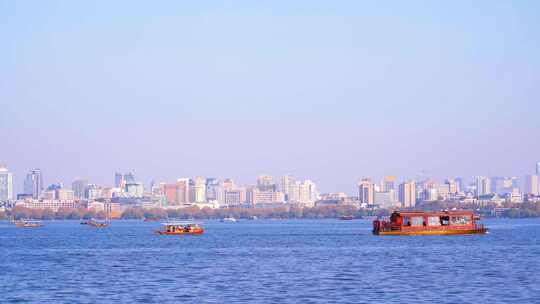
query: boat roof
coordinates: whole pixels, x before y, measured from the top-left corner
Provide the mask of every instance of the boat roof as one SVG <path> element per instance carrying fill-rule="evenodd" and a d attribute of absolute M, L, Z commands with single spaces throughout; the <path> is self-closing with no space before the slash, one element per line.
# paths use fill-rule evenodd
<path fill-rule="evenodd" d="M 428 215 L 438 216 L 459 215 L 473 215 L 475 211 L 469 210 L 445 210 L 441 211 L 397 211 L 393 212 L 395 213 L 402 216 L 419 216 Z"/>
<path fill-rule="evenodd" d="M 162 225 L 169 226 L 176 226 L 183 225 L 181 226 L 190 225 L 195 225 L 199 224 L 198 222 L 188 221 L 170 221 L 172 222 L 167 222 L 161 223 Z"/>

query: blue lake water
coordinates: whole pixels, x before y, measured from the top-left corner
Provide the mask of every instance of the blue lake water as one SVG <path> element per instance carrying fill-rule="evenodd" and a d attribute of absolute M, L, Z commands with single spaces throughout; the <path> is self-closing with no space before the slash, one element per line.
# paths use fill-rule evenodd
<path fill-rule="evenodd" d="M 157 236 L 152 233 L 160 224 L 138 221 L 114 221 L 108 229 L 97 229 L 82 225 L 77 221 L 59 221 L 45 222 L 45 227 L 37 229 L 19 229 L 6 222 L 0 222 L 0 303 L 136 303 L 438 303 L 540 303 L 540 219 L 524 220 L 489 220 L 485 222 L 492 231 L 487 235 L 449 236 L 371 236 L 371 222 L 362 220 L 344 221 L 335 220 L 243 221 L 236 223 L 205 222 L 206 234 L 199 236 Z"/>

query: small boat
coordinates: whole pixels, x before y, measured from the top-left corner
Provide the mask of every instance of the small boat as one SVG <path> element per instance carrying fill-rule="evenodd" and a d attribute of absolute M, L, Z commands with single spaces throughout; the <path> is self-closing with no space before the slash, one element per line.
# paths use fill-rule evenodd
<path fill-rule="evenodd" d="M 107 223 L 99 222 L 95 220 L 90 220 L 86 222 L 86 225 L 88 225 L 92 227 L 99 228 L 105 228 L 109 226 Z"/>
<path fill-rule="evenodd" d="M 355 218 L 351 215 L 344 215 L 340 217 L 339 216 L 339 220 L 352 220 Z"/>
<path fill-rule="evenodd" d="M 184 235 L 188 234 L 195 235 L 202 234 L 204 233 L 204 229 L 194 222 L 170 222 L 161 224 L 165 227 L 160 230 L 156 230 L 155 233 L 161 235 Z"/>
<path fill-rule="evenodd" d="M 237 222 L 238 220 L 236 218 L 232 217 L 228 217 L 224 218 L 220 221 L 223 222 Z"/>
<path fill-rule="evenodd" d="M 391 214 L 389 221 L 379 220 L 373 221 L 373 235 L 449 235 L 472 234 L 484 234 L 488 233 L 488 229 L 482 224 L 477 223 L 477 219 L 473 211 L 448 211 L 432 212 L 424 211 L 402 212 L 396 211 Z"/>
<path fill-rule="evenodd" d="M 16 227 L 21 228 L 38 228 L 43 226 L 42 222 L 38 221 L 25 220 L 21 220 L 19 221 L 15 221 L 14 223 Z"/>

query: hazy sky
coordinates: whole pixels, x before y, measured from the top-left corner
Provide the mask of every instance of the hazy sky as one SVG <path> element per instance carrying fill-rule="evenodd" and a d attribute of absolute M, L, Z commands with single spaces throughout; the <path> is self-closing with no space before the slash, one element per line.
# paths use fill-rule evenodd
<path fill-rule="evenodd" d="M 34 167 L 42 168 L 46 183 L 63 182 L 69 185 L 74 177 L 83 176 L 98 184 L 112 184 L 114 171 L 133 171 L 140 181 L 171 181 L 184 176 L 231 177 L 242 183 L 253 183 L 257 174 L 293 174 L 300 178 L 312 178 L 323 192 L 343 191 L 353 193 L 358 179 L 365 176 L 397 175 L 399 179 L 414 178 L 422 168 L 433 177 L 487 175 L 522 175 L 533 171 L 535 162 L 540 160 L 540 1 L 193 1 L 39 1 L 0 1 L 0 162 L 6 163 L 15 174 L 16 191 L 21 191 L 25 172 Z"/>

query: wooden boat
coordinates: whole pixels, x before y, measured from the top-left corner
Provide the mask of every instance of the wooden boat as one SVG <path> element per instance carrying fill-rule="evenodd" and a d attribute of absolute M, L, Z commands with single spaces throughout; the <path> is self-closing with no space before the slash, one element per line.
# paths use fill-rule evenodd
<path fill-rule="evenodd" d="M 339 220 L 352 220 L 355 218 L 351 215 L 344 215 L 340 217 L 339 216 Z"/>
<path fill-rule="evenodd" d="M 198 235 L 204 233 L 204 229 L 196 223 L 192 222 L 170 222 L 166 223 L 163 223 L 164 228 L 160 230 L 156 230 L 155 233 L 161 235 Z"/>
<path fill-rule="evenodd" d="M 107 223 L 99 222 L 94 220 L 90 220 L 86 222 L 86 224 L 92 227 L 99 228 L 105 228 L 109 226 Z"/>
<path fill-rule="evenodd" d="M 21 228 L 38 228 L 43 226 L 43 224 L 39 221 L 22 220 L 20 221 L 15 221 L 14 223 L 16 227 Z"/>
<path fill-rule="evenodd" d="M 396 211 L 390 215 L 390 221 L 377 220 L 373 221 L 373 234 L 378 235 L 449 235 L 472 234 L 483 234 L 488 233 L 488 229 L 482 224 L 477 223 L 477 218 L 473 211 L 449 211 L 431 212 L 425 211 L 403 212 Z"/>

